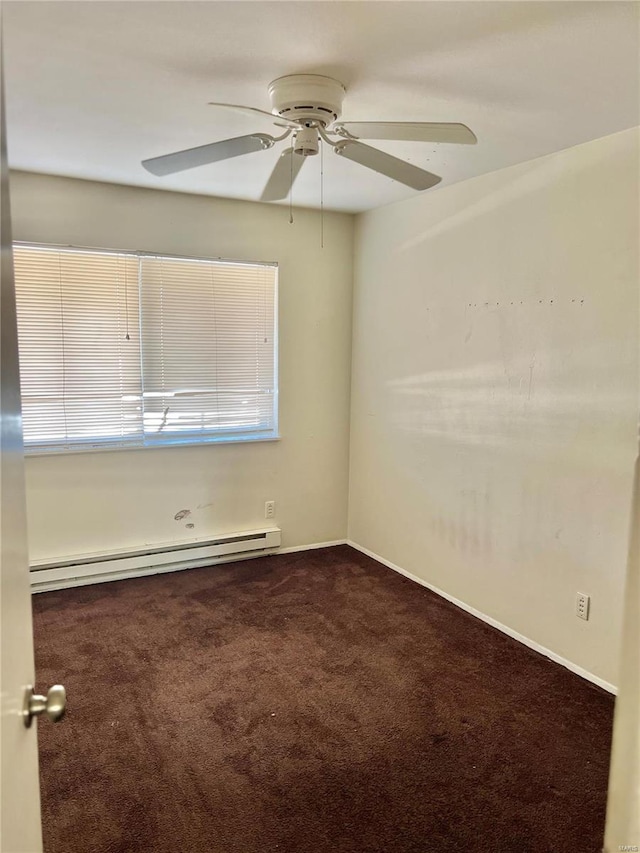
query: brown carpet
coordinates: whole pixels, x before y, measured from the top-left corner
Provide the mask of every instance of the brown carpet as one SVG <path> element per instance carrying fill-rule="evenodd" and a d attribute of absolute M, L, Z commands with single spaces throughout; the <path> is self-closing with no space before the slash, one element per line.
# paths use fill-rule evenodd
<path fill-rule="evenodd" d="M 68 715 L 59 725 L 39 725 L 45 845 L 46 853 L 460 853 L 595 853 L 601 849 L 613 704 L 612 697 L 351 548 L 339 547 L 36 595 L 34 599 L 38 687 L 63 680 L 68 690 Z"/>

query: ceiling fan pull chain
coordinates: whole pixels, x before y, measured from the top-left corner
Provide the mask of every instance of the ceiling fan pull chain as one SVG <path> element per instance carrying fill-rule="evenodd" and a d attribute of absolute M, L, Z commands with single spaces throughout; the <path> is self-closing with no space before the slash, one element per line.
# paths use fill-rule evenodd
<path fill-rule="evenodd" d="M 324 177 L 323 158 L 324 144 L 322 140 L 319 140 L 320 148 L 320 164 L 321 168 L 320 173 L 320 192 L 321 214 L 320 221 L 321 219 L 321 248 L 324 248 L 324 191 L 323 193 L 324 185 Z"/>
<path fill-rule="evenodd" d="M 289 224 L 293 224 L 293 207 L 292 203 L 293 183 L 293 162 L 294 150 L 292 146 L 290 156 L 290 180 L 289 205 Z"/>

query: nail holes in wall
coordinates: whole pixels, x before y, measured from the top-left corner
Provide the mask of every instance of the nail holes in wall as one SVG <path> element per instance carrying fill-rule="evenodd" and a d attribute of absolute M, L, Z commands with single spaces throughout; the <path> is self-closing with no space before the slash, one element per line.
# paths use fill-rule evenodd
<path fill-rule="evenodd" d="M 482 302 L 480 303 L 467 303 L 467 307 L 483 307 L 500 307 L 500 302 Z M 538 300 L 537 304 L 559 304 L 555 299 L 545 300 Z M 571 303 L 575 303 L 584 304 L 584 299 L 579 300 L 574 298 L 575 299 L 571 299 Z M 517 304 L 524 305 L 524 301 L 516 302 L 512 301 L 508 304 L 512 306 Z"/>

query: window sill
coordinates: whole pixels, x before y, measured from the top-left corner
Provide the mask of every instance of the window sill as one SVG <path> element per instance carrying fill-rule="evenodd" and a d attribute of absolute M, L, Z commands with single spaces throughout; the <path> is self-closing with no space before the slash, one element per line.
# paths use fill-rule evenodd
<path fill-rule="evenodd" d="M 31 448 L 25 446 L 25 458 L 31 458 L 54 457 L 92 453 L 115 452 L 124 452 L 184 448 L 201 448 L 210 446 L 231 445 L 250 443 L 276 442 L 281 440 L 281 436 L 277 434 L 273 435 L 264 435 L 248 434 L 244 436 L 232 437 L 227 436 L 211 438 L 199 441 L 187 440 L 180 440 L 151 443 L 143 445 L 91 445 L 62 449 L 48 449 L 35 447 Z"/>

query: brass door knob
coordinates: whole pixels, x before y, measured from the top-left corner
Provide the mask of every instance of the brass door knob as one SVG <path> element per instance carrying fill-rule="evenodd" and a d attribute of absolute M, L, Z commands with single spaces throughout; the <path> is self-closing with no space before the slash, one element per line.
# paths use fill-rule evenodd
<path fill-rule="evenodd" d="M 29 686 L 25 692 L 25 698 L 23 715 L 26 728 L 30 727 L 34 716 L 38 716 L 45 713 L 52 722 L 58 722 L 64 715 L 66 708 L 66 692 L 64 686 L 60 685 L 52 685 L 45 696 L 35 694 L 33 686 Z"/>

